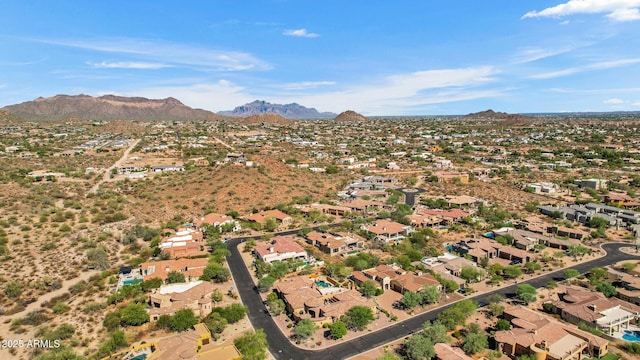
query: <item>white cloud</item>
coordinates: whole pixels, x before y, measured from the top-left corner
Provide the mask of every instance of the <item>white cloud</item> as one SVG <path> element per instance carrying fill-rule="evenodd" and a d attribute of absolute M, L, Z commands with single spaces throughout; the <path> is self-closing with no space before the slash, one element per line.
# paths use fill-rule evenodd
<path fill-rule="evenodd" d="M 630 105 L 635 106 L 639 106 L 640 108 L 640 101 L 635 101 L 637 102 L 634 102 Z"/>
<path fill-rule="evenodd" d="M 276 85 L 275 88 L 280 88 L 286 90 L 300 90 L 317 88 L 321 86 L 328 86 L 337 84 L 333 81 L 307 81 L 305 82 L 297 82 L 285 83 L 280 85 Z"/>
<path fill-rule="evenodd" d="M 162 98 L 173 96 L 189 106 L 215 111 L 228 110 L 256 99 L 262 99 L 272 102 L 285 104 L 294 102 L 323 111 L 341 112 L 350 109 L 370 115 L 399 115 L 411 112 L 413 108 L 434 104 L 503 96 L 503 91 L 480 89 L 476 87 L 496 81 L 492 76 L 499 72 L 493 67 L 481 67 L 452 69 L 430 70 L 394 75 L 374 80 L 368 83 L 351 86 L 332 91 L 322 91 L 308 87 L 304 89 L 292 89 L 290 83 L 262 88 L 254 86 L 246 87 L 224 80 L 208 84 L 203 83 L 193 84 L 189 83 L 161 85 L 138 89 L 127 94 L 129 96 L 141 96 L 149 98 Z M 333 82 L 326 82 L 316 82 L 333 86 Z M 314 82 L 302 82 L 297 84 L 314 84 Z M 283 89 L 280 93 L 273 88 Z"/>
<path fill-rule="evenodd" d="M 623 104 L 624 102 L 624 101 L 618 98 L 613 98 L 603 101 L 604 104 L 616 105 Z"/>
<path fill-rule="evenodd" d="M 105 61 L 97 63 L 88 62 L 88 64 L 96 68 L 122 69 L 160 69 L 174 66 L 170 65 L 161 63 L 139 62 L 124 61 L 116 62 L 108 62 Z"/>
<path fill-rule="evenodd" d="M 215 112 L 232 109 L 237 106 L 247 103 L 256 99 L 254 95 L 249 95 L 244 87 L 234 84 L 226 80 L 221 80 L 215 83 L 208 83 L 162 86 L 138 89 L 127 94 L 127 96 L 140 96 L 150 98 L 161 98 L 174 97 L 190 107 L 206 109 Z"/>
<path fill-rule="evenodd" d="M 553 49 L 529 48 L 519 51 L 514 57 L 514 62 L 517 64 L 527 63 L 554 56 L 569 52 L 574 49 L 571 48 Z"/>
<path fill-rule="evenodd" d="M 602 62 L 591 64 L 579 67 L 570 68 L 557 71 L 550 72 L 538 74 L 530 76 L 530 78 L 535 79 L 548 79 L 571 75 L 577 73 L 588 71 L 596 70 L 613 68 L 640 63 L 640 58 L 633 58 L 631 59 L 623 59 L 611 61 Z"/>
<path fill-rule="evenodd" d="M 301 28 L 303 29 L 287 30 L 283 31 L 283 35 L 298 37 L 302 37 L 311 38 L 319 37 L 319 34 L 315 33 L 308 33 L 307 29 Z"/>
<path fill-rule="evenodd" d="M 405 113 L 413 108 L 426 105 L 501 96 L 501 92 L 494 90 L 478 90 L 473 87 L 489 83 L 495 80 L 491 77 L 499 72 L 494 68 L 489 66 L 469 68 L 432 70 L 421 71 L 410 73 L 393 75 L 364 84 L 350 87 L 337 91 L 301 94 L 292 95 L 287 94 L 272 100 L 285 103 L 297 102 L 307 106 L 312 106 L 322 111 L 340 112 L 349 109 L 372 115 L 396 115 Z"/>
<path fill-rule="evenodd" d="M 248 53 L 237 51 L 227 51 L 163 41 L 154 41 L 131 38 L 114 38 L 112 39 L 77 40 L 34 40 L 41 42 L 61 46 L 77 48 L 94 51 L 108 53 L 124 54 L 136 57 L 136 60 L 141 59 L 145 62 L 158 63 L 177 66 L 190 66 L 203 71 L 232 71 L 255 70 L 270 70 L 272 66 Z"/>
<path fill-rule="evenodd" d="M 638 8 L 629 8 L 625 9 L 620 9 L 612 12 L 606 16 L 614 21 L 623 22 L 640 20 L 640 12 Z"/>
<path fill-rule="evenodd" d="M 531 11 L 522 16 L 522 19 L 528 18 L 545 17 L 559 17 L 578 14 L 595 14 L 606 13 L 608 18 L 615 21 L 628 21 L 640 19 L 640 13 L 638 13 L 638 7 L 640 7 L 640 0 L 570 0 L 564 3 L 538 11 Z"/>

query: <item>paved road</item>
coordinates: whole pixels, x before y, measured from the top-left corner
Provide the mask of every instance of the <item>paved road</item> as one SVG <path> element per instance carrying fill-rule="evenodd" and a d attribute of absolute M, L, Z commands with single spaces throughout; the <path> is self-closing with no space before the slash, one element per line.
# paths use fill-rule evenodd
<path fill-rule="evenodd" d="M 394 190 L 397 190 L 401 192 L 405 195 L 405 203 L 413 208 L 415 204 L 415 196 L 420 193 L 422 193 L 426 191 L 426 189 L 420 188 L 398 188 Z"/>
<path fill-rule="evenodd" d="M 244 263 L 237 245 L 248 238 L 236 238 L 229 241 L 228 245 L 231 255 L 228 259 L 229 266 L 238 287 L 238 291 L 243 302 L 249 309 L 248 316 L 254 328 L 262 328 L 266 334 L 271 353 L 278 359 L 308 359 L 312 360 L 335 359 L 344 359 L 350 357 L 409 335 L 420 330 L 425 320 L 434 320 L 441 311 L 452 306 L 451 304 L 421 314 L 382 329 L 372 332 L 365 332 L 363 336 L 337 344 L 331 347 L 317 350 L 306 350 L 296 347 L 280 330 L 269 315 L 264 312 L 265 308 L 259 295 L 255 290 L 249 270 Z M 621 246 L 631 246 L 628 244 L 610 243 L 603 246 L 607 254 L 606 256 L 574 266 L 573 268 L 583 273 L 594 267 L 600 267 L 624 260 L 635 259 L 640 259 L 640 257 L 623 253 L 618 250 Z M 538 288 L 544 286 L 550 281 L 560 281 L 565 279 L 562 269 L 520 283 L 528 283 Z M 467 297 L 479 302 L 488 302 L 487 297 L 492 294 L 501 294 L 506 297 L 515 296 L 516 284 L 501 287 L 493 291 L 472 297 Z"/>

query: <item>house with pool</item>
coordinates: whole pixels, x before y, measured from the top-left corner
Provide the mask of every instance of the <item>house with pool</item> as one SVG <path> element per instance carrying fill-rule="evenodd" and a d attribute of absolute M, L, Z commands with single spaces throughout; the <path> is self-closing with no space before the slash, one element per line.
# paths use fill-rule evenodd
<path fill-rule="evenodd" d="M 498 350 L 512 358 L 524 355 L 535 355 L 536 359 L 561 360 L 577 360 L 585 358 L 600 358 L 608 353 L 608 341 L 592 334 L 581 330 L 572 325 L 561 323 L 554 319 L 523 306 L 508 306 L 503 313 L 503 318 L 511 323 L 512 328 L 508 330 L 497 331 L 494 337 Z"/>
<path fill-rule="evenodd" d="M 605 333 L 610 335 L 621 334 L 625 329 L 629 329 L 631 324 L 635 324 L 640 316 L 640 307 L 636 305 L 614 297 L 608 298 L 601 293 L 572 287 L 567 287 L 564 293 L 560 295 L 560 300 L 551 302 L 552 306 L 552 311 L 566 321 L 576 324 L 583 322 L 588 325 L 599 329 Z"/>

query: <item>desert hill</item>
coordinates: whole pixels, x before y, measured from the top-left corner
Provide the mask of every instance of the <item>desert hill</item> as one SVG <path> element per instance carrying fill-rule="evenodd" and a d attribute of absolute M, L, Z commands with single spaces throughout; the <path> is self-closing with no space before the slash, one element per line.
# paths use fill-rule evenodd
<path fill-rule="evenodd" d="M 493 120 L 509 122 L 524 122 L 533 120 L 537 119 L 534 117 L 518 114 L 510 114 L 503 112 L 496 112 L 491 109 L 484 111 L 475 113 L 471 113 L 464 116 L 463 119 L 476 120 Z"/>
<path fill-rule="evenodd" d="M 262 124 L 266 124 L 287 125 L 292 123 L 292 120 L 286 118 L 280 115 L 271 113 L 265 113 L 263 114 L 257 114 L 253 115 L 240 119 L 234 120 L 238 123 L 247 125 Z"/>
<path fill-rule="evenodd" d="M 356 112 L 351 110 L 348 110 L 341 113 L 333 119 L 338 122 L 355 122 L 366 121 L 367 119 L 366 117 Z"/>
<path fill-rule="evenodd" d="M 145 121 L 162 120 L 200 120 L 209 119 L 217 116 L 214 112 L 190 108 L 174 98 L 158 99 L 149 99 L 141 97 L 126 97 L 110 95 L 95 97 L 84 95 L 57 95 L 49 98 L 40 98 L 14 105 L 10 105 L 0 109 L 14 116 L 29 120 L 58 120 L 72 118 L 91 120 L 141 120 Z"/>
<path fill-rule="evenodd" d="M 330 112 L 319 112 L 314 108 L 308 108 L 296 103 L 286 104 L 274 104 L 261 100 L 256 100 L 252 102 L 238 107 L 231 111 L 222 111 L 217 114 L 235 117 L 246 117 L 259 114 L 264 114 L 269 113 L 276 114 L 288 119 L 296 118 L 300 119 L 309 118 L 331 118 L 337 115 Z"/>

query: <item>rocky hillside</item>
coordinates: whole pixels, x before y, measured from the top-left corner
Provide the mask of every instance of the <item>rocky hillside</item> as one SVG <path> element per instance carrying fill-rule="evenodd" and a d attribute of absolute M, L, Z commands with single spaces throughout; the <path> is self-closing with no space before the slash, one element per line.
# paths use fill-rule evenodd
<path fill-rule="evenodd" d="M 204 110 L 190 108 L 174 98 L 170 98 L 156 100 L 139 97 L 125 97 L 110 95 L 95 97 L 84 95 L 71 96 L 67 95 L 57 95 L 49 98 L 41 98 L 15 105 L 10 105 L 0 109 L 19 118 L 30 120 L 57 120 L 71 118 L 75 118 L 91 120 L 141 120 L 145 121 L 162 120 L 200 120 L 217 117 L 216 113 Z"/>
<path fill-rule="evenodd" d="M 496 112 L 490 109 L 485 111 L 474 113 L 469 114 L 464 116 L 463 119 L 476 120 L 492 120 L 514 122 L 518 122 L 525 121 L 536 120 L 536 118 L 519 114 L 510 114 L 502 112 Z"/>
<path fill-rule="evenodd" d="M 282 116 L 277 114 L 269 113 L 263 114 L 257 114 L 246 117 L 247 118 L 237 119 L 238 123 L 249 125 L 256 124 L 267 124 L 286 125 L 291 124 L 293 121 Z"/>
<path fill-rule="evenodd" d="M 308 119 L 311 118 L 331 118 L 337 115 L 330 112 L 319 112 L 314 108 L 308 108 L 296 103 L 281 105 L 283 104 L 274 104 L 264 101 L 256 100 L 252 102 L 237 107 L 233 110 L 220 112 L 218 114 L 235 117 L 247 117 L 253 115 L 269 113 L 276 114 L 286 118 Z"/>
<path fill-rule="evenodd" d="M 366 117 L 356 112 L 351 110 L 348 110 L 343 112 L 336 117 L 335 116 L 334 121 L 341 122 L 357 122 L 366 121 L 367 119 Z"/>

